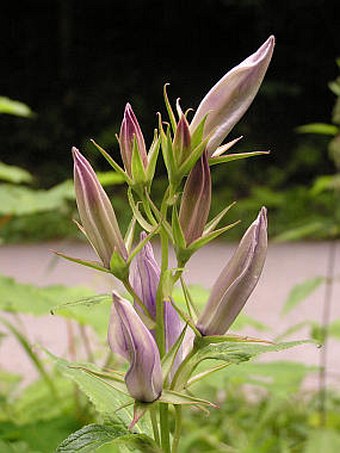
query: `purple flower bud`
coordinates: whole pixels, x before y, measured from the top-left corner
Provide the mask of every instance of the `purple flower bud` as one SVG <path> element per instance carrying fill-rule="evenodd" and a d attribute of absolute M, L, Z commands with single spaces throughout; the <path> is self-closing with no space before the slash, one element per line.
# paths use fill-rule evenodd
<path fill-rule="evenodd" d="M 130 177 L 132 173 L 131 167 L 133 152 L 134 141 L 136 140 L 137 147 L 144 167 L 146 169 L 148 164 L 148 160 L 144 138 L 139 124 L 130 104 L 128 102 L 125 107 L 124 116 L 120 130 L 119 139 L 120 149 L 123 162 L 126 170 Z"/>
<path fill-rule="evenodd" d="M 113 252 L 118 252 L 124 260 L 127 258 L 127 251 L 122 237 L 119 228 L 115 214 L 109 199 L 99 182 L 95 173 L 91 166 L 79 150 L 73 147 L 72 151 L 74 162 L 74 177 L 76 201 L 81 222 L 86 236 L 106 268 L 110 268 L 110 262 Z"/>
<path fill-rule="evenodd" d="M 179 214 L 179 220 L 187 245 L 191 244 L 192 242 L 201 237 L 209 215 L 211 202 L 211 175 L 206 151 L 204 152 L 190 173 L 185 184 Z"/>
<path fill-rule="evenodd" d="M 257 51 L 227 73 L 207 94 L 201 102 L 196 112 L 190 125 L 190 130 L 192 134 L 206 115 L 207 117 L 204 128 L 204 137 L 210 136 L 207 146 L 207 150 L 210 156 L 222 142 L 249 107 L 259 89 L 271 59 L 275 42 L 274 36 L 270 36 L 268 39 Z"/>
<path fill-rule="evenodd" d="M 156 320 L 156 295 L 160 277 L 160 267 L 155 259 L 153 249 L 151 243 L 147 242 L 136 258 L 135 264 L 131 271 L 131 277 L 132 285 L 136 293 L 145 305 L 153 319 Z M 169 301 L 164 301 L 164 318 L 166 347 L 166 351 L 168 351 L 176 341 L 182 331 L 183 325 L 176 310 Z M 145 238 L 146 234 L 143 232 L 141 235 L 141 241 Z M 139 312 L 141 309 L 136 303 L 136 308 Z M 150 332 L 154 335 L 154 331 Z"/>
<path fill-rule="evenodd" d="M 225 334 L 245 304 L 255 287 L 258 281 L 264 265 L 267 248 L 267 227 L 266 208 L 263 207 L 260 212 L 257 218 L 248 229 L 241 240 L 236 252 L 216 280 L 205 308 L 198 321 L 197 327 L 203 335 L 209 336 L 214 335 L 221 335 Z"/>
<path fill-rule="evenodd" d="M 176 133 L 174 137 L 173 146 L 175 157 L 179 166 L 189 157 L 191 150 L 191 136 L 188 121 L 183 113 L 177 125 Z"/>
<path fill-rule="evenodd" d="M 113 293 L 113 300 L 108 335 L 108 340 L 111 350 L 129 361 L 130 367 L 125 376 L 125 381 L 130 395 L 135 399 L 142 402 L 152 402 L 159 398 L 162 391 L 162 374 L 160 356 L 155 340 L 144 324 L 135 310 L 128 301 L 119 297 L 117 294 Z"/>

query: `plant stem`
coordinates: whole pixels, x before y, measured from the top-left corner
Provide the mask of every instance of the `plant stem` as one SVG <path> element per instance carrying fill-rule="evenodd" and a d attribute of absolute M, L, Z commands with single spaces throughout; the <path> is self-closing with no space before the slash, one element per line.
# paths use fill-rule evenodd
<path fill-rule="evenodd" d="M 175 429 L 173 442 L 172 447 L 172 453 L 177 453 L 179 444 L 182 427 L 182 409 L 180 405 L 175 405 Z"/>
<path fill-rule="evenodd" d="M 163 282 L 166 270 L 168 269 L 168 238 L 166 233 L 163 228 L 160 232 L 162 261 L 161 262 L 161 271 L 159 285 L 157 290 L 156 301 L 156 338 L 161 357 L 163 357 L 165 353 L 165 340 L 164 317 L 164 305 Z"/>
<path fill-rule="evenodd" d="M 156 442 L 159 445 L 161 445 L 161 443 L 158 426 L 156 410 L 153 406 L 150 410 L 150 416 L 153 430 L 155 443 Z"/>
<path fill-rule="evenodd" d="M 320 425 L 324 427 L 327 425 L 327 383 L 327 370 L 328 348 L 329 326 L 331 314 L 331 305 L 334 283 L 334 277 L 336 253 L 336 241 L 332 240 L 329 245 L 328 259 L 327 263 L 326 282 L 323 307 L 322 318 L 323 342 L 323 346 L 320 351 L 319 383 L 319 405 Z"/>
<path fill-rule="evenodd" d="M 164 453 L 170 453 L 171 451 L 169 432 L 168 408 L 168 404 L 164 403 L 160 403 L 159 409 L 160 419 L 161 441 L 161 446 Z"/>

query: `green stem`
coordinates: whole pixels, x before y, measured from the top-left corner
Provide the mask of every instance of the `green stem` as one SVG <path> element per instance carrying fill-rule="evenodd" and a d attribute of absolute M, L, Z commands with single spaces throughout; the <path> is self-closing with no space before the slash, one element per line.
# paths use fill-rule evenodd
<path fill-rule="evenodd" d="M 165 348 L 165 340 L 164 317 L 164 304 L 163 283 L 164 277 L 166 272 L 168 268 L 168 238 L 166 233 L 163 228 L 160 232 L 161 244 L 161 257 L 162 255 L 161 268 L 160 279 L 156 297 L 156 338 L 161 357 L 163 357 L 166 351 Z"/>
<path fill-rule="evenodd" d="M 155 443 L 156 442 L 159 445 L 161 445 L 161 441 L 158 427 L 157 416 L 155 407 L 151 407 L 150 412 L 150 416 L 153 430 Z"/>
<path fill-rule="evenodd" d="M 182 407 L 179 405 L 175 405 L 175 429 L 172 447 L 172 453 L 177 453 L 182 429 Z"/>
<path fill-rule="evenodd" d="M 161 402 L 159 407 L 160 419 L 161 441 L 162 452 L 167 453 L 171 453 L 170 439 L 169 434 L 169 429 L 168 408 L 168 404 L 162 403 Z"/>

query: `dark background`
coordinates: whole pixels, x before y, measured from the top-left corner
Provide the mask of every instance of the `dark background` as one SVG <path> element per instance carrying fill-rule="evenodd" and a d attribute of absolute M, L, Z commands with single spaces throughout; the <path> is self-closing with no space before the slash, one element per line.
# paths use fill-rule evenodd
<path fill-rule="evenodd" d="M 149 140 L 157 123 L 156 112 L 163 111 L 162 89 L 164 82 L 170 82 L 169 94 L 172 100 L 181 97 L 183 108 L 196 107 L 206 92 L 225 72 L 255 51 L 270 34 L 276 35 L 277 44 L 273 60 L 261 90 L 250 110 L 232 133 L 231 139 L 242 133 L 248 137 L 238 150 L 272 149 L 270 158 L 239 163 L 244 180 L 250 175 L 258 183 L 270 179 L 274 186 L 289 185 L 309 179 L 315 170 L 328 171 L 330 166 L 322 139 L 317 146 L 301 146 L 301 139 L 293 129 L 299 125 L 314 121 L 330 122 L 334 97 L 326 85 L 338 75 L 335 60 L 339 56 L 340 4 L 339 0 L 287 0 L 283 1 L 245 0 L 158 1 L 154 0 L 44 0 L 16 1 L 2 3 L 1 26 L 1 95 L 27 103 L 37 115 L 32 119 L 22 119 L 3 115 L 0 120 L 1 158 L 6 163 L 24 166 L 37 176 L 40 185 L 47 187 L 71 176 L 70 147 L 74 145 L 80 147 L 100 166 L 107 168 L 88 143 L 88 138 L 94 138 L 116 155 L 118 151 L 114 135 L 118 131 L 125 103 L 130 101 Z M 280 175 L 277 169 L 287 168 L 285 176 Z"/>

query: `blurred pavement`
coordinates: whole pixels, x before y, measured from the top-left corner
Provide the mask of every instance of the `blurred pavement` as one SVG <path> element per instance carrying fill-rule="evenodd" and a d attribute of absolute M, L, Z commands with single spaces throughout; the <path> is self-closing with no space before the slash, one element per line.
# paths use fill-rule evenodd
<path fill-rule="evenodd" d="M 327 241 L 318 243 L 303 243 L 271 244 L 263 274 L 259 284 L 246 305 L 244 313 L 271 327 L 273 331 L 260 334 L 251 328 L 244 329 L 243 334 L 274 338 L 290 326 L 299 322 L 321 319 L 322 307 L 325 291 L 325 285 L 321 285 L 315 292 L 284 317 L 280 315 L 282 307 L 292 287 L 314 277 L 326 275 L 327 261 L 330 245 Z M 90 246 L 79 243 L 55 242 L 30 245 L 2 245 L 0 256 L 0 273 L 15 278 L 18 282 L 35 284 L 42 286 L 53 284 L 84 285 L 101 292 L 108 292 L 116 285 L 111 277 L 56 257 L 51 253 L 51 249 L 62 251 L 69 255 L 85 259 L 94 259 Z M 206 247 L 194 255 L 188 265 L 186 276 L 187 282 L 199 284 L 207 288 L 211 287 L 219 272 L 231 256 L 235 248 L 234 244 L 220 242 Z M 55 354 L 64 354 L 67 349 L 67 330 L 65 321 L 55 316 L 48 315 L 44 317 L 21 316 L 24 321 L 29 338 L 32 343 L 42 343 Z M 6 338 L 2 343 L 0 349 L 0 367 L 23 373 L 29 381 L 34 374 L 31 364 L 13 338 Z M 312 345 L 304 345 L 285 352 L 267 354 L 263 360 L 274 360 L 289 359 L 317 365 L 319 360 L 319 349 Z M 340 388 L 340 341 L 331 340 L 329 344 L 328 360 L 329 380 Z M 331 316 L 333 320 L 340 319 L 340 243 L 338 241 L 335 271 L 336 279 L 333 289 Z M 307 338 L 308 330 L 298 332 L 288 340 Z M 316 386 L 316 378 L 312 378 L 306 385 Z"/>

